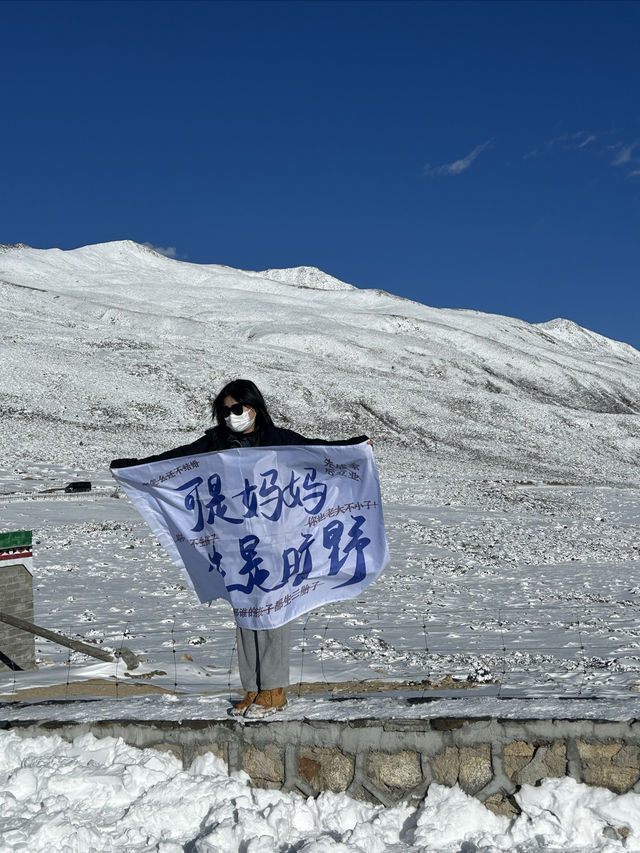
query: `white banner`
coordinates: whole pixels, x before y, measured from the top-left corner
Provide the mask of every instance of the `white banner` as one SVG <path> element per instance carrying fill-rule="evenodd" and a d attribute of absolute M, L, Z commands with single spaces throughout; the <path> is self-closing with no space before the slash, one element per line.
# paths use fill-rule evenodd
<path fill-rule="evenodd" d="M 281 625 L 324 603 L 356 597 L 377 578 L 389 560 L 381 503 L 379 480 L 371 446 L 364 442 L 355 445 L 337 446 L 300 445 L 277 447 L 238 448 L 116 469 L 112 473 L 203 602 L 223 598 L 231 603 L 237 623 L 244 628 L 265 629 Z"/>

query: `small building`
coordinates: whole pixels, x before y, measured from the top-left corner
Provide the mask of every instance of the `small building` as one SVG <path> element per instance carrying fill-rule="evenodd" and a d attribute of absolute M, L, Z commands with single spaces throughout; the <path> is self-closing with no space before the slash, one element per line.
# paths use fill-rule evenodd
<path fill-rule="evenodd" d="M 14 531 L 0 534 L 0 611 L 33 622 L 32 531 Z M 35 669 L 35 638 L 32 634 L 0 621 L 0 670 L 20 670 Z"/>

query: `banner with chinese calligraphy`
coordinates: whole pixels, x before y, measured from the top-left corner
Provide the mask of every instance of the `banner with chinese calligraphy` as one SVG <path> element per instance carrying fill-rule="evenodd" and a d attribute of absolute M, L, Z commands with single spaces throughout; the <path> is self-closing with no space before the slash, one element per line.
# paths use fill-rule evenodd
<path fill-rule="evenodd" d="M 112 473 L 203 602 L 224 598 L 231 603 L 237 623 L 244 628 L 265 629 L 279 626 L 324 603 L 356 597 L 376 579 L 389 560 L 381 503 L 379 480 L 371 446 L 364 442 L 345 446 L 300 446 L 238 448 L 116 469 Z"/>

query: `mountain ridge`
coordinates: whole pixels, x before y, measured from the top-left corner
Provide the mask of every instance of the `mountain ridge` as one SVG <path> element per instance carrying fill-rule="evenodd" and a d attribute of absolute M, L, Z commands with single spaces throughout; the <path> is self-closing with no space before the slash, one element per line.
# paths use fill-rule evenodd
<path fill-rule="evenodd" d="M 41 458 L 55 446 L 65 458 L 74 453 L 94 465 L 119 455 L 140 455 L 180 443 L 208 424 L 207 397 L 225 381 L 238 375 L 252 377 L 265 391 L 278 420 L 306 434 L 339 438 L 347 432 L 373 434 L 378 451 L 407 460 L 407 454 L 429 452 L 429 462 L 445 471 L 495 475 L 504 470 L 559 476 L 578 470 L 589 480 L 634 480 L 640 421 L 640 364 L 638 351 L 560 318 L 541 324 L 463 309 L 441 309 L 346 284 L 340 288 L 306 287 L 309 269 L 322 285 L 327 274 L 309 266 L 280 271 L 287 282 L 268 277 L 279 271 L 244 271 L 218 265 L 200 265 L 169 258 L 132 242 L 119 241 L 66 251 L 13 248 L 0 253 L 0 289 L 3 294 L 2 321 L 13 330 L 4 343 L 0 424 L 9 436 L 19 409 L 20 436 L 2 453 L 6 464 L 35 452 Z"/>

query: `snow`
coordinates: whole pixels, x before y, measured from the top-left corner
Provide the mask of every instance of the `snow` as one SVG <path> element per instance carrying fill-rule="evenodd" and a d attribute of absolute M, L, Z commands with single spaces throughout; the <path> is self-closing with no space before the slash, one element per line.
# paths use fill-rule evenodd
<path fill-rule="evenodd" d="M 619 355 L 624 358 L 638 358 L 640 353 L 628 344 L 609 339 L 590 330 L 584 329 L 577 324 L 565 318 L 557 318 L 545 323 L 536 324 L 538 328 L 545 331 L 559 342 L 566 343 L 579 349 L 597 353 L 598 350 Z"/>
<path fill-rule="evenodd" d="M 291 680 L 321 684 L 320 694 L 293 696 L 284 718 L 348 719 L 360 716 L 455 716 L 640 718 L 639 535 L 640 353 L 564 319 L 537 324 L 481 312 L 435 309 L 382 292 L 354 288 L 313 267 L 258 272 L 175 261 L 129 240 L 66 251 L 20 247 L 0 249 L 0 318 L 4 329 L 0 366 L 0 501 L 3 529 L 34 529 L 35 622 L 113 651 L 124 643 L 143 659 L 138 670 L 126 674 L 123 663 L 101 664 L 37 639 L 38 671 L 0 674 L 0 696 L 20 699 L 20 689 L 63 685 L 60 701 L 25 700 L 1 706 L 3 719 L 223 718 L 239 686 L 232 619 L 227 604 L 200 605 L 107 472 L 111 458 L 151 454 L 198 437 L 210 423 L 208 400 L 230 377 L 251 377 L 265 391 L 275 422 L 312 436 L 371 435 L 379 468 L 392 563 L 363 597 L 314 612 L 293 625 Z M 5 796 L 1 810 L 13 809 L 10 849 L 56 849 L 52 833 L 60 832 L 60 849 L 94 849 L 93 825 L 102 841 L 128 831 L 123 849 L 222 849 L 247 830 L 245 850 L 349 850 L 404 849 L 462 850 L 537 849 L 536 835 L 566 851 L 587 833 L 580 850 L 618 850 L 622 843 L 602 837 L 603 821 L 627 820 L 605 810 L 636 802 L 563 780 L 519 793 L 525 804 L 521 835 L 456 791 L 433 788 L 418 818 L 403 809 L 385 811 L 330 794 L 308 804 L 284 794 L 249 790 L 243 778 L 226 779 L 210 765 L 200 783 L 217 812 L 182 827 L 182 813 L 167 825 L 184 840 L 142 839 L 134 810 L 115 821 L 87 792 L 93 784 L 114 785 L 118 802 L 147 803 L 159 796 L 173 813 L 188 776 L 167 756 L 146 756 L 123 747 L 60 746 L 59 775 L 82 769 L 80 789 L 62 791 L 49 739 L 33 739 L 30 753 L 12 752 L 26 808 Z M 65 701 L 88 677 L 129 685 L 135 676 L 172 694 L 128 697 Z M 334 695 L 335 682 L 440 680 L 452 676 L 452 690 L 405 687 L 393 694 Z M 93 492 L 77 496 L 44 492 L 75 479 L 91 479 Z M 111 749 L 102 770 L 83 764 L 81 755 Z M 241 822 L 232 816 L 234 799 L 248 811 Z M 278 829 L 279 849 L 268 834 Z"/>
<path fill-rule="evenodd" d="M 418 691 L 409 689 L 386 694 L 359 695 L 356 688 L 351 694 L 335 695 L 328 684 L 326 692 L 298 697 L 295 686 L 289 689 L 287 706 L 276 718 L 283 721 L 320 720 L 339 722 L 367 719 L 423 719 L 427 717 L 472 719 L 492 717 L 517 720 L 541 719 L 626 721 L 640 718 L 640 698 L 628 698 L 617 701 L 565 697 L 501 698 L 484 689 L 470 697 L 457 690 Z M 74 693 L 74 685 L 78 680 L 77 672 L 60 699 L 37 699 L 8 704 L 2 707 L 1 718 L 8 722 L 26 722 L 43 721 L 91 723 L 109 720 L 183 721 L 188 720 L 229 720 L 230 696 L 237 697 L 238 691 L 222 691 L 218 694 L 202 693 L 169 694 L 114 698 L 88 698 Z M 84 668 L 83 677 L 104 677 L 114 672 L 105 665 Z M 120 687 L 130 682 L 124 678 L 122 665 L 117 676 Z M 239 724 L 244 725 L 244 718 L 235 718 Z"/>
<path fill-rule="evenodd" d="M 310 278 L 307 268 L 257 273 L 216 265 L 199 265 L 170 259 L 127 240 L 71 250 L 10 248 L 0 253 L 0 285 L 5 356 L 0 367 L 0 426 L 15 438 L 0 451 L 0 464 L 49 462 L 52 445 L 59 463 L 101 469 L 115 456 L 140 456 L 198 435 L 209 422 L 207 399 L 228 377 L 251 375 L 266 392 L 277 422 L 329 438 L 368 432 L 393 459 L 386 472 L 389 485 L 419 460 L 422 471 L 453 479 L 524 478 L 604 485 L 637 485 L 638 413 L 640 409 L 640 361 L 636 350 L 613 341 L 594 349 L 593 340 L 607 340 L 575 326 L 586 343 L 557 329 L 497 315 L 429 307 L 379 291 L 355 288 L 329 289 L 331 277 L 319 271 Z"/>
<path fill-rule="evenodd" d="M 458 788 L 450 789 L 434 784 L 417 810 L 403 803 L 390 809 L 361 802 L 328 791 L 314 799 L 283 792 L 249 788 L 249 777 L 241 771 L 228 775 L 223 761 L 209 754 L 197 758 L 186 772 L 173 754 L 129 747 L 121 739 L 80 736 L 70 744 L 57 737 L 22 738 L 12 732 L 0 733 L 0 812 L 3 828 L 0 851 L 124 851 L 128 853 L 177 853 L 186 849 L 199 853 L 239 850 L 254 853 L 294 851 L 310 853 L 392 853 L 402 851 L 449 853 L 461 851 L 551 851 L 607 853 L 621 849 L 620 839 L 610 840 L 603 831 L 624 830 L 624 850 L 640 851 L 640 795 L 632 793 L 620 796 L 567 779 L 546 780 L 538 787 L 525 786 L 515 795 L 522 812 L 514 821 L 493 814 Z"/>
<path fill-rule="evenodd" d="M 324 290 L 346 290 L 353 289 L 353 286 L 325 273 L 316 267 L 307 266 L 285 269 L 269 269 L 255 274 L 258 276 L 282 282 L 287 282 L 302 287 L 312 288 Z"/>
<path fill-rule="evenodd" d="M 638 650 L 640 594 L 637 490 L 605 488 L 502 484 L 449 484 L 430 482 L 424 504 L 387 501 L 384 511 L 392 563 L 379 580 L 357 599 L 324 607 L 293 623 L 291 681 L 332 683 L 339 681 L 429 679 L 437 682 L 449 675 L 463 683 L 470 679 L 497 698 L 595 697 L 609 700 L 613 710 L 638 696 L 640 654 Z M 116 491 L 108 473 L 29 467 L 30 480 L 0 479 L 0 491 L 17 490 L 3 501 L 4 529 L 34 529 L 35 622 L 114 652 L 123 643 L 145 660 L 132 675 L 155 673 L 148 681 L 165 689 L 227 696 L 239 689 L 233 620 L 227 603 L 200 604 L 128 501 Z M 20 673 L 18 687 L 47 686 L 97 677 L 133 681 L 119 664 L 99 664 L 40 639 L 36 641 L 39 671 Z M 85 495 L 40 494 L 45 487 L 62 484 L 74 476 L 94 481 L 94 491 Z M 16 675 L 0 672 L 0 696 L 13 693 Z M 468 713 L 473 713 L 480 687 L 464 691 Z"/>

